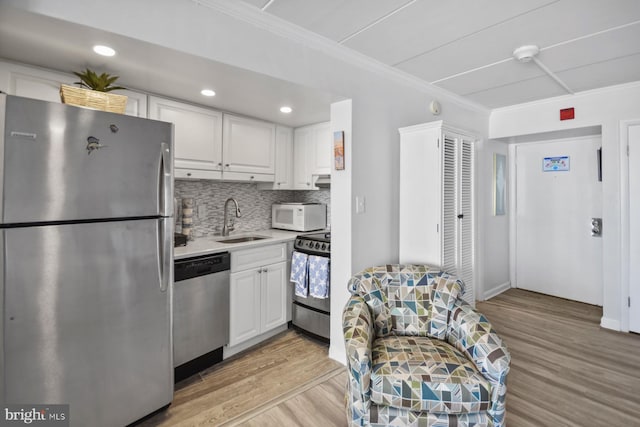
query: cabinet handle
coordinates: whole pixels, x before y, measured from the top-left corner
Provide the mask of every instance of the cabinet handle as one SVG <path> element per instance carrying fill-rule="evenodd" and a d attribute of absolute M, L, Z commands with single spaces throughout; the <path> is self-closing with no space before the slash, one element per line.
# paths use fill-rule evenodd
<path fill-rule="evenodd" d="M 464 215 L 462 214 L 460 214 L 456 217 L 459 219 L 463 219 L 464 217 Z"/>
<path fill-rule="evenodd" d="M 254 176 L 250 176 L 250 179 L 253 180 L 254 178 Z"/>
<path fill-rule="evenodd" d="M 220 162 L 219 161 L 218 166 L 222 166 L 222 162 Z"/>
<path fill-rule="evenodd" d="M 192 174 L 190 173 L 185 174 L 190 177 Z"/>
<path fill-rule="evenodd" d="M 309 186 L 310 186 L 310 182 L 307 182 L 306 185 Z"/>
<path fill-rule="evenodd" d="M 227 164 L 225 164 L 225 167 L 228 168 L 230 166 L 227 162 Z"/>
<path fill-rule="evenodd" d="M 265 267 L 262 271 L 263 273 L 267 273 L 268 271 L 267 267 L 266 269 Z"/>

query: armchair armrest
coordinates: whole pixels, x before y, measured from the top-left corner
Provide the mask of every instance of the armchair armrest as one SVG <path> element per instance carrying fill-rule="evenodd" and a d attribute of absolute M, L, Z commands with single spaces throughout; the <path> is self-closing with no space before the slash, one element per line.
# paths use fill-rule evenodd
<path fill-rule="evenodd" d="M 498 427 L 503 426 L 505 413 L 506 378 L 509 371 L 510 355 L 502 340 L 493 329 L 488 319 L 464 301 L 457 300 L 451 312 L 447 334 L 447 342 L 466 354 L 474 363 L 482 375 L 486 377 L 492 385 L 491 400 L 491 407 L 488 411 L 493 420 L 493 426 Z"/>
<path fill-rule="evenodd" d="M 372 341 L 375 336 L 371 313 L 363 297 L 352 295 L 346 303 L 343 313 L 343 332 L 345 344 L 349 377 L 349 391 L 354 407 L 362 410 L 363 414 L 367 412 L 369 407 L 370 383 L 372 364 L 371 357 Z"/>
<path fill-rule="evenodd" d="M 481 373 L 494 383 L 503 383 L 509 370 L 510 356 L 505 344 L 492 327 L 486 317 L 477 311 L 464 301 L 458 300 L 455 304 L 450 316 L 447 338 L 448 343 L 465 353 L 474 363 Z"/>

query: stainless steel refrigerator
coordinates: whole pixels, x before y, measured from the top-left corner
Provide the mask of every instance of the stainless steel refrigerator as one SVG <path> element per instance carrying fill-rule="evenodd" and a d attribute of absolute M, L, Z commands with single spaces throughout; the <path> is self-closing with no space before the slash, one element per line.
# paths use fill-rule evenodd
<path fill-rule="evenodd" d="M 171 299 L 173 271 L 172 238 L 173 163 L 172 150 L 173 129 L 172 124 L 0 94 L 0 267 L 1 277 L 0 304 L 2 308 L 0 362 L 3 380 L 0 401 L 19 404 L 69 404 L 70 426 L 124 426 L 170 403 L 173 392 L 171 317 Z"/>

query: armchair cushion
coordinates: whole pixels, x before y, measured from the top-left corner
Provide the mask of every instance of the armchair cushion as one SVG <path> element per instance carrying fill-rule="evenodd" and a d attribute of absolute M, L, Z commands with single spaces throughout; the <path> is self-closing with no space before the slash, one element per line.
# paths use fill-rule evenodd
<path fill-rule="evenodd" d="M 373 316 L 376 336 L 381 337 L 391 334 L 425 336 L 445 340 L 449 316 L 457 297 L 463 294 L 463 285 L 461 281 L 450 275 L 432 267 L 423 265 L 386 265 L 367 269 L 353 277 L 348 285 L 352 294 L 361 296 L 370 308 Z"/>
<path fill-rule="evenodd" d="M 431 413 L 450 414 L 465 414 L 486 411 L 491 406 L 491 385 L 464 354 L 445 342 L 424 337 L 391 335 L 374 340 L 372 352 L 371 401 L 376 404 L 415 411 L 427 411 Z"/>

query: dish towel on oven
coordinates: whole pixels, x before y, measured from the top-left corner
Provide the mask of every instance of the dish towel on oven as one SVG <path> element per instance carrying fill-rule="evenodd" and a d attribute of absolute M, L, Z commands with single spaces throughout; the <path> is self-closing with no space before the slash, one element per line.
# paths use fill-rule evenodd
<path fill-rule="evenodd" d="M 315 298 L 324 299 L 329 297 L 329 285 L 330 281 L 329 268 L 329 258 L 321 256 L 310 255 L 308 258 L 308 276 L 310 292 L 310 295 Z"/>
<path fill-rule="evenodd" d="M 292 255 L 290 281 L 295 283 L 295 295 L 306 298 L 308 294 L 308 255 L 306 254 L 294 251 Z"/>

